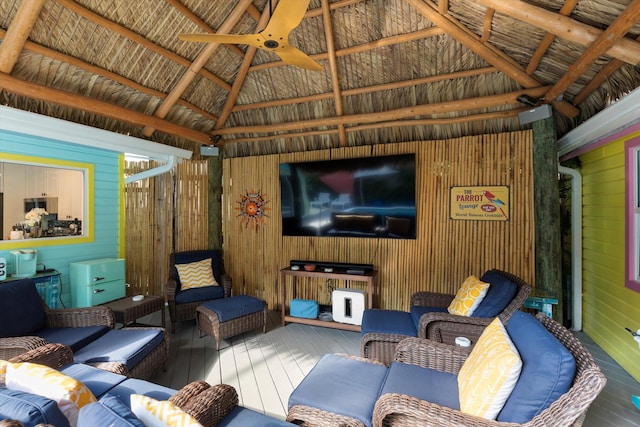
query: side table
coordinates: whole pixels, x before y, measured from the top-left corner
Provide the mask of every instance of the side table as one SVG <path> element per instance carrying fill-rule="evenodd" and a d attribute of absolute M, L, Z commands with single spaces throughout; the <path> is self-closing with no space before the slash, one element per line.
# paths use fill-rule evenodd
<path fill-rule="evenodd" d="M 122 324 L 124 327 L 131 323 L 135 322 L 138 318 L 146 316 L 159 310 L 161 311 L 162 327 L 165 328 L 165 313 L 164 298 L 160 296 L 146 296 L 140 301 L 134 301 L 130 295 L 104 304 L 103 305 L 108 306 L 114 313 L 115 321 Z"/>
<path fill-rule="evenodd" d="M 533 288 L 529 296 L 524 303 L 523 307 L 529 308 L 541 311 L 549 317 L 552 318 L 552 306 L 558 303 L 558 299 L 547 291 L 543 289 Z"/>

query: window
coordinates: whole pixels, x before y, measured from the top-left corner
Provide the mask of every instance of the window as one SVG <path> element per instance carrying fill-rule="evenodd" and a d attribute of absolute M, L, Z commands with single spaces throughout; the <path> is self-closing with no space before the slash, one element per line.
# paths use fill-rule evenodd
<path fill-rule="evenodd" d="M 640 138 L 635 138 L 626 142 L 625 150 L 626 172 L 626 270 L 626 285 L 627 287 L 640 292 Z"/>

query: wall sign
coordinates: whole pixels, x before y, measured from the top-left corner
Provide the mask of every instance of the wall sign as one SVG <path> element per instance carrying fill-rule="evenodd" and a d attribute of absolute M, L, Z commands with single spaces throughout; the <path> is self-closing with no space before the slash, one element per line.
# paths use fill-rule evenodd
<path fill-rule="evenodd" d="M 509 219 L 510 209 L 509 186 L 468 186 L 460 187 L 452 186 L 450 189 L 450 218 L 454 220 L 508 221 Z"/>

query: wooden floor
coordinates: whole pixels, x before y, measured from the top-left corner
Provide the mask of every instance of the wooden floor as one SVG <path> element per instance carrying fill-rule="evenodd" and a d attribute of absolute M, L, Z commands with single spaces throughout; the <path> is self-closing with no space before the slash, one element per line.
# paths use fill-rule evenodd
<path fill-rule="evenodd" d="M 215 349 L 215 342 L 210 336 L 200 337 L 194 321 L 182 322 L 176 326 L 176 334 L 171 334 L 170 351 L 167 371 L 158 373 L 153 381 L 162 385 L 177 389 L 194 380 L 203 379 L 212 384 L 225 383 L 234 386 L 238 393 L 241 405 L 262 412 L 279 419 L 285 419 L 288 398 L 292 391 L 324 353 L 338 353 L 359 354 L 360 333 L 296 324 L 280 325 L 279 312 L 270 312 L 266 335 L 259 331 L 251 332 L 223 341 L 219 353 Z M 584 333 L 577 333 L 578 338 L 586 345 L 598 362 L 608 379 L 606 387 L 589 409 L 584 426 L 607 427 L 640 426 L 640 412 L 630 401 L 631 395 L 640 395 L 640 384 L 623 370 Z M 145 320 L 150 323 L 160 325 L 159 313 Z"/>

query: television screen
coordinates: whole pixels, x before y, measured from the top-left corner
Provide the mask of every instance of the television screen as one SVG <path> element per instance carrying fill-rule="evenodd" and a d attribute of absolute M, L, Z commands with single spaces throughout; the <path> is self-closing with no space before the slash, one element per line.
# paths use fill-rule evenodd
<path fill-rule="evenodd" d="M 281 208 L 283 236 L 329 236 L 415 239 L 416 233 L 415 154 L 404 154 L 376 157 L 290 163 L 280 163 Z"/>

